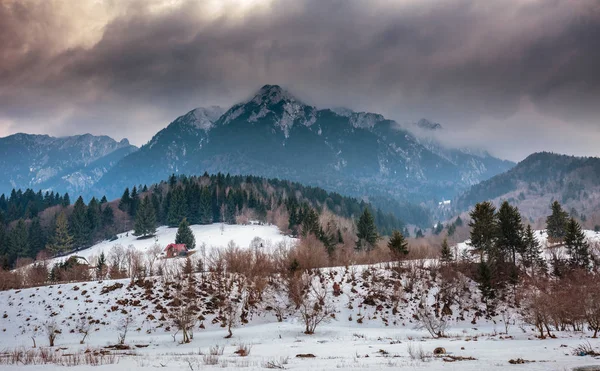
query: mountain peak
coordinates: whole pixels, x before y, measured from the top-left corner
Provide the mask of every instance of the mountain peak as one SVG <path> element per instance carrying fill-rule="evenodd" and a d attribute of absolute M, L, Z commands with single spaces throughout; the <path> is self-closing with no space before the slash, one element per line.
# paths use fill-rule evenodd
<path fill-rule="evenodd" d="M 287 91 L 278 85 L 271 85 L 267 84 L 262 87 L 255 95 L 251 101 L 252 102 L 258 105 L 271 105 L 280 103 L 281 101 L 290 102 L 295 102 L 302 103 Z"/>

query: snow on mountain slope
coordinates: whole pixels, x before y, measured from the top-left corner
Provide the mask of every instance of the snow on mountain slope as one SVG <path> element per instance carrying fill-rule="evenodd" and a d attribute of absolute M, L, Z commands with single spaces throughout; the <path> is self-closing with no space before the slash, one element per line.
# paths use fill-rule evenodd
<path fill-rule="evenodd" d="M 295 243 L 296 239 L 282 234 L 276 226 L 255 224 L 245 225 L 229 225 L 216 223 L 209 225 L 190 225 L 196 240 L 196 251 L 200 250 L 202 245 L 206 244 L 206 255 L 210 255 L 212 249 L 225 248 L 231 240 L 238 246 L 244 248 L 249 247 L 252 240 L 257 237 L 264 241 L 264 249 L 273 249 L 282 243 L 288 246 Z M 113 241 L 103 241 L 91 247 L 63 257 L 53 259 L 52 263 L 65 260 L 70 256 L 82 257 L 90 261 L 98 257 L 103 251 L 106 256 L 114 245 L 120 245 L 125 248 L 132 246 L 138 251 L 145 252 L 156 243 L 164 249 L 169 244 L 175 242 L 177 228 L 170 228 L 162 226 L 157 229 L 155 237 L 139 240 L 131 231 L 119 234 L 117 239 Z"/>

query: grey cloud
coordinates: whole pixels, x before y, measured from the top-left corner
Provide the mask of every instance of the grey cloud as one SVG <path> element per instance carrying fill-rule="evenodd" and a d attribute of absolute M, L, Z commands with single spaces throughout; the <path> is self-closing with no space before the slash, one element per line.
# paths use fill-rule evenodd
<path fill-rule="evenodd" d="M 158 13 L 150 10 L 147 2 L 106 2 L 109 16 L 93 44 L 71 41 L 81 23 L 68 23 L 68 2 L 50 1 L 40 9 L 33 0 L 0 4 L 0 32 L 0 122 L 14 123 L 3 131 L 40 131 L 56 134 L 88 131 L 126 137 L 140 145 L 175 117 L 195 107 L 214 104 L 229 105 L 245 98 L 264 83 L 280 83 L 307 102 L 321 106 L 347 106 L 354 109 L 380 112 L 403 123 L 427 117 L 444 124 L 453 134 L 443 139 L 452 144 L 484 143 L 495 154 L 518 161 L 531 151 L 545 149 L 597 156 L 596 147 L 587 141 L 580 146 L 555 141 L 556 130 L 579 131 L 587 138 L 600 139 L 598 128 L 600 92 L 600 6 L 596 0 L 502 1 L 456 0 L 452 2 L 407 0 L 402 2 L 301 0 L 272 2 L 239 17 L 233 4 L 217 17 L 208 17 L 207 2 L 182 1 L 179 6 Z M 517 129 L 537 134 L 535 145 L 518 142 L 508 149 L 505 139 L 514 139 Z M 522 114 L 524 99 L 536 115 Z M 82 17 L 92 13 L 82 10 Z"/>

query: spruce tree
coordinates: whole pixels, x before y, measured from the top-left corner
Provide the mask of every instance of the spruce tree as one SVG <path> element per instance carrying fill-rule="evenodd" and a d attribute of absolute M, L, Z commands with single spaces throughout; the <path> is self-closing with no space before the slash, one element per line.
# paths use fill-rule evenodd
<path fill-rule="evenodd" d="M 134 235 L 144 237 L 152 235 L 156 233 L 156 218 L 153 205 L 149 197 L 147 195 L 141 202 L 138 208 L 135 219 L 134 230 Z"/>
<path fill-rule="evenodd" d="M 98 259 L 97 265 L 96 266 L 97 276 L 99 279 L 103 279 L 107 271 L 107 267 L 106 258 L 104 252 L 102 251 Z"/>
<path fill-rule="evenodd" d="M 387 245 L 391 252 L 394 259 L 399 261 L 401 258 L 409 254 L 408 244 L 401 232 L 397 230 L 394 230 L 390 239 Z"/>
<path fill-rule="evenodd" d="M 564 211 L 558 201 L 554 201 L 551 207 L 552 213 L 546 220 L 548 237 L 554 241 L 558 242 L 564 240 L 566 232 L 566 228 L 568 221 L 568 213 Z"/>
<path fill-rule="evenodd" d="M 46 238 L 44 230 L 41 226 L 40 221 L 38 217 L 35 217 L 32 221 L 29 227 L 29 243 L 32 257 L 36 256 L 38 252 L 42 251 L 45 247 L 46 243 Z"/>
<path fill-rule="evenodd" d="M 186 218 L 184 218 L 179 225 L 176 235 L 175 244 L 185 244 L 187 249 L 190 250 L 195 248 L 195 238 L 193 233 Z"/>
<path fill-rule="evenodd" d="M 470 213 L 471 220 L 469 223 L 471 240 L 469 244 L 474 250 L 480 254 L 481 261 L 483 262 L 486 255 L 492 255 L 497 233 L 497 222 L 495 208 L 491 202 L 486 201 L 481 203 L 476 204 L 474 209 Z"/>
<path fill-rule="evenodd" d="M 108 201 L 106 197 L 106 195 L 104 195 L 100 201 L 100 205 L 107 203 Z"/>
<path fill-rule="evenodd" d="M 498 223 L 497 232 L 496 249 L 498 253 L 498 257 L 502 260 L 508 255 L 513 265 L 516 264 L 516 256 L 517 252 L 522 252 L 524 247 L 523 236 L 523 227 L 520 214 L 518 208 L 512 206 L 505 200 L 498 211 L 497 216 Z"/>
<path fill-rule="evenodd" d="M 129 212 L 131 203 L 131 200 L 129 188 L 126 188 L 119 202 L 118 209 L 122 211 Z"/>
<path fill-rule="evenodd" d="M 70 198 L 68 193 L 65 193 L 62 199 L 62 206 L 66 207 L 69 206 L 70 206 L 71 202 L 70 203 Z"/>
<path fill-rule="evenodd" d="M 69 224 L 70 230 L 73 237 L 73 242 L 76 248 L 79 248 L 87 246 L 90 243 L 91 239 L 90 227 L 87 215 L 87 209 L 85 204 L 81 196 L 80 196 L 74 204 L 73 211 L 70 217 Z"/>
<path fill-rule="evenodd" d="M 67 219 L 64 212 L 60 212 L 56 218 L 54 235 L 50 238 L 50 242 L 45 248 L 53 255 L 57 255 L 57 254 L 70 251 L 73 247 L 73 237 L 69 233 Z"/>
<path fill-rule="evenodd" d="M 202 187 L 200 194 L 200 198 L 198 214 L 199 224 L 212 224 L 213 220 L 212 201 L 212 194 L 209 187 Z"/>
<path fill-rule="evenodd" d="M 369 208 L 365 208 L 357 223 L 357 234 L 358 240 L 357 245 L 357 249 L 364 249 L 369 250 L 373 248 L 379 238 L 379 236 L 372 216 L 368 209 Z"/>
<path fill-rule="evenodd" d="M 187 206 L 182 186 L 177 186 L 171 193 L 169 206 L 167 218 L 167 224 L 171 227 L 177 226 L 181 221 L 187 214 Z"/>
<path fill-rule="evenodd" d="M 565 247 L 568 253 L 570 258 L 569 262 L 571 267 L 587 269 L 589 268 L 590 260 L 589 244 L 586 240 L 585 235 L 580 225 L 574 218 L 570 218 L 567 224 L 564 240 Z"/>
<path fill-rule="evenodd" d="M 114 212 L 110 204 L 107 204 L 104 208 L 102 212 L 101 221 L 103 229 L 113 225 L 114 221 Z"/>
<path fill-rule="evenodd" d="M 137 212 L 137 209 L 140 203 L 139 193 L 138 195 L 137 187 L 134 186 L 131 192 L 131 197 L 129 206 L 129 210 L 127 211 L 131 217 L 135 217 Z"/>
<path fill-rule="evenodd" d="M 440 259 L 442 263 L 447 264 L 451 262 L 452 262 L 453 258 L 451 250 L 446 237 L 442 242 L 441 249 L 441 255 Z"/>
<path fill-rule="evenodd" d="M 31 254 L 29 243 L 29 231 L 27 225 L 23 219 L 19 219 L 16 224 L 10 232 L 9 238 L 10 244 L 10 253 L 11 257 L 27 257 Z"/>
<path fill-rule="evenodd" d="M 102 226 L 101 217 L 101 211 L 100 204 L 94 196 L 90 201 L 87 208 L 87 215 L 90 232 L 93 234 Z"/>

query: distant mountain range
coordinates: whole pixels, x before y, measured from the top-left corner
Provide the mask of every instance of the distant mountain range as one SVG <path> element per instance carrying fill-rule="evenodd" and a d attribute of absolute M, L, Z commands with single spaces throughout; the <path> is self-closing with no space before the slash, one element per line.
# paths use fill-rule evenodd
<path fill-rule="evenodd" d="M 93 136 L 89 134 L 58 138 L 42 135 L 32 135 L 19 133 L 8 137 L 0 138 L 0 172 L 4 175 L 0 179 L 0 193 L 9 193 L 14 188 L 48 189 L 75 194 L 79 194 L 91 190 L 107 171 L 124 157 L 137 150 L 136 146 L 130 145 L 126 139 L 118 142 L 108 136 Z"/>
<path fill-rule="evenodd" d="M 430 141 L 422 141 L 405 128 L 379 114 L 353 111 L 346 109 L 321 109 L 305 104 L 277 85 L 265 85 L 250 99 L 225 110 L 216 107 L 195 109 L 180 117 L 158 133 L 145 145 L 119 162 L 100 180 L 98 187 L 108 193 L 123 189 L 124 185 L 150 183 L 164 178 L 172 173 L 195 174 L 221 172 L 276 177 L 297 181 L 354 196 L 384 195 L 405 201 L 425 201 L 435 198 L 451 198 L 459 191 L 510 168 L 513 163 L 495 158 L 486 153 L 474 154 L 458 149 L 447 149 Z M 430 130 L 441 130 L 441 126 L 430 124 Z"/>
<path fill-rule="evenodd" d="M 485 152 L 443 147 L 435 140 L 414 135 L 411 127 L 405 127 L 376 113 L 358 112 L 343 108 L 333 109 L 320 109 L 304 103 L 277 85 L 265 85 L 249 100 L 225 110 L 219 107 L 197 108 L 177 118 L 138 150 L 126 141 L 116 142 L 110 138 L 87 135 L 64 138 L 18 134 L 0 140 L 0 150 L 5 156 L 0 166 L 8 175 L 1 186 L 4 193 L 14 187 L 30 187 L 117 197 L 126 186 L 155 183 L 173 174 L 232 173 L 286 179 L 320 187 L 343 194 L 378 200 L 380 206 L 393 203 L 396 209 L 406 203 L 434 203 L 443 198 L 450 199 L 471 186 L 514 167 L 514 163 L 496 158 Z M 444 130 L 440 124 L 423 119 L 414 124 L 420 130 L 440 132 Z"/>
<path fill-rule="evenodd" d="M 506 200 L 518 206 L 523 215 L 533 220 L 544 217 L 550 213 L 550 205 L 554 200 L 558 200 L 568 212 L 574 209 L 578 213 L 588 216 L 600 209 L 600 158 L 588 157 L 577 157 L 544 152 L 540 152 L 531 155 L 506 172 L 493 177 L 472 187 L 457 198 L 456 207 L 460 210 L 464 210 L 476 203 L 486 200 L 492 200 L 497 203 Z"/>

